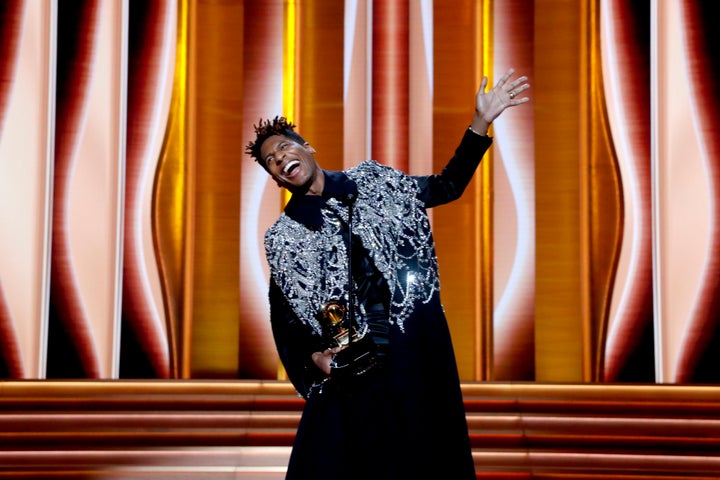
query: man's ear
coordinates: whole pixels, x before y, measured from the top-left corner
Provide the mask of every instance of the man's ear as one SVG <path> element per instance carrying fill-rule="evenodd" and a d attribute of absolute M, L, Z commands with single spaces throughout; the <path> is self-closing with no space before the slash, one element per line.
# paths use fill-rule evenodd
<path fill-rule="evenodd" d="M 306 150 L 312 154 L 316 154 L 316 150 L 307 142 L 305 142 L 303 146 L 304 146 Z"/>

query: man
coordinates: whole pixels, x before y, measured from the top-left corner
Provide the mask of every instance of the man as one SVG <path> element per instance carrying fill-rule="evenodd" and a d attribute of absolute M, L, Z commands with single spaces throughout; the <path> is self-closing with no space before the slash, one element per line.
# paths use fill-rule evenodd
<path fill-rule="evenodd" d="M 516 96 L 529 88 L 525 75 L 507 83 L 514 71 L 510 68 L 488 93 L 485 77 L 476 96 L 474 116 L 455 153 L 440 175 L 412 176 L 370 160 L 343 172 L 324 171 L 316 162 L 314 148 L 299 135 L 284 117 L 261 121 L 255 128 L 256 138 L 246 149 L 277 182 L 293 194 L 283 213 L 265 234 L 265 247 L 270 270 L 271 323 L 279 355 L 291 382 L 306 401 L 288 467 L 287 479 L 408 479 L 412 478 L 475 479 L 475 475 L 455 356 L 439 293 L 438 267 L 426 209 L 459 199 L 492 141 L 487 135 L 489 126 L 506 108 L 527 102 L 529 98 Z"/>

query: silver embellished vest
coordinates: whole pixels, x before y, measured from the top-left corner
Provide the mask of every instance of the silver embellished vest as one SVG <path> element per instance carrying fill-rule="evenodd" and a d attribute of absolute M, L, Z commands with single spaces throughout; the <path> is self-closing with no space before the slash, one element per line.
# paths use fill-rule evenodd
<path fill-rule="evenodd" d="M 404 331 L 404 323 L 411 315 L 417 302 L 428 303 L 439 289 L 437 261 L 429 222 L 423 203 L 416 197 L 418 186 L 414 179 L 402 172 L 370 160 L 346 171 L 347 176 L 358 184 L 358 196 L 352 212 L 353 232 L 361 241 L 379 272 L 384 276 L 391 293 L 390 321 Z M 325 220 L 319 229 L 311 229 L 283 213 L 265 234 L 265 248 L 272 278 L 282 291 L 298 318 L 320 335 L 322 330 L 317 315 L 320 307 L 330 299 L 347 298 L 347 252 L 341 222 L 348 221 L 348 208 L 335 198 L 329 198 L 322 212 Z"/>

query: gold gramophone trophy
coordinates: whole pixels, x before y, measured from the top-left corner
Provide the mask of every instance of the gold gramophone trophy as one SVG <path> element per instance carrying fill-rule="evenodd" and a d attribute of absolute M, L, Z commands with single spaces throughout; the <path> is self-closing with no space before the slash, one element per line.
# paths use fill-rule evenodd
<path fill-rule="evenodd" d="M 346 321 L 347 311 L 346 305 L 341 300 L 330 300 L 321 307 L 321 323 L 323 330 L 323 336 L 328 340 L 330 348 L 347 346 L 352 340 L 351 331 Z"/>
<path fill-rule="evenodd" d="M 323 335 L 327 342 L 327 348 L 332 349 L 342 347 L 333 355 L 332 366 L 332 377 L 341 380 L 361 376 L 373 369 L 379 362 L 376 352 L 376 348 L 372 339 L 364 334 L 360 335 L 350 324 L 352 320 L 352 312 L 348 311 L 344 302 L 337 300 L 331 300 L 321 307 L 321 323 L 323 331 Z"/>

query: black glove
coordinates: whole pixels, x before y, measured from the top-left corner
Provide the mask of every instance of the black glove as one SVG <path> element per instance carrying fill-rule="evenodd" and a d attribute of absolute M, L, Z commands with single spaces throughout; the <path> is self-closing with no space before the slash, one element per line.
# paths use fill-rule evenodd
<path fill-rule="evenodd" d="M 370 337 L 366 336 L 352 342 L 346 347 L 335 354 L 332 362 L 330 379 L 344 380 L 349 378 L 362 376 L 379 367 L 380 364 L 376 346 Z"/>
<path fill-rule="evenodd" d="M 390 325 L 384 315 L 366 315 L 368 330 L 363 337 L 352 342 L 345 348 L 334 355 L 331 377 L 340 380 L 364 375 L 372 370 L 385 366 L 389 360 L 389 331 Z"/>
<path fill-rule="evenodd" d="M 388 359 L 390 351 L 390 325 L 384 311 L 376 313 L 371 312 L 366 315 L 366 319 L 368 326 L 368 331 L 365 336 L 370 338 L 375 347 L 375 352 L 379 362 L 385 363 Z"/>

